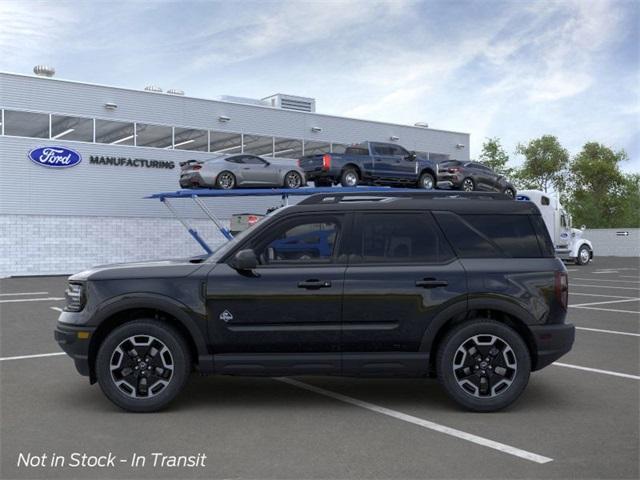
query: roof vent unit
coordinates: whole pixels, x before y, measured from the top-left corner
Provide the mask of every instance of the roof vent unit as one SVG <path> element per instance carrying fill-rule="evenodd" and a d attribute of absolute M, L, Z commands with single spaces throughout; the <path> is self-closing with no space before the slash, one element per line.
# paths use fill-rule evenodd
<path fill-rule="evenodd" d="M 36 65 L 33 69 L 34 74 L 38 76 L 47 77 L 53 77 L 55 74 L 55 68 L 50 66 L 42 65 Z"/>
<path fill-rule="evenodd" d="M 170 89 L 165 93 L 173 95 L 184 96 L 184 91 L 179 89 Z"/>
<path fill-rule="evenodd" d="M 145 92 L 146 91 L 158 93 L 162 93 L 163 89 L 159 87 L 154 85 L 149 85 L 144 88 Z"/>
<path fill-rule="evenodd" d="M 227 102 L 244 104 L 262 106 L 268 106 L 268 103 L 261 100 L 244 97 L 240 97 L 227 95 L 217 96 L 217 100 Z"/>
<path fill-rule="evenodd" d="M 302 97 L 284 94 L 277 94 L 261 99 L 266 102 L 271 106 L 277 108 L 305 112 L 315 112 L 315 98 Z"/>

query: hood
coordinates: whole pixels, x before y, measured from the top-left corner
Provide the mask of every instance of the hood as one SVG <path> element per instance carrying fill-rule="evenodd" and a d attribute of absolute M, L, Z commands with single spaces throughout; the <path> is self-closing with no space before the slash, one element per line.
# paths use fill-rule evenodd
<path fill-rule="evenodd" d="M 96 266 L 82 272 L 73 275 L 68 279 L 71 281 L 104 280 L 125 279 L 148 278 L 175 278 L 186 277 L 200 268 L 207 256 L 198 256 L 189 258 L 179 259 L 125 263 Z"/>
<path fill-rule="evenodd" d="M 573 238 L 579 239 L 582 238 L 584 232 L 580 229 L 572 228 L 571 230 L 571 234 Z"/>

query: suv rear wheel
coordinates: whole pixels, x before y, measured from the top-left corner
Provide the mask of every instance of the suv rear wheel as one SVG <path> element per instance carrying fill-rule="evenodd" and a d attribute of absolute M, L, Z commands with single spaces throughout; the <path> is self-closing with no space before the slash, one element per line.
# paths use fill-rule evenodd
<path fill-rule="evenodd" d="M 101 388 L 107 397 L 120 408 L 134 412 L 150 412 L 162 409 L 177 396 L 184 386 L 191 371 L 191 362 L 189 350 L 181 334 L 173 328 L 163 323 L 149 319 L 140 319 L 119 326 L 108 335 L 100 346 L 96 360 L 96 375 Z"/>
<path fill-rule="evenodd" d="M 483 319 L 475 319 L 461 324 L 452 329 L 445 337 L 438 352 L 436 368 L 439 380 L 450 397 L 464 407 L 472 411 L 485 412 L 497 411 L 506 407 L 518 398 L 528 383 L 531 367 L 531 360 L 527 346 L 519 334 L 509 326 L 493 320 Z"/>

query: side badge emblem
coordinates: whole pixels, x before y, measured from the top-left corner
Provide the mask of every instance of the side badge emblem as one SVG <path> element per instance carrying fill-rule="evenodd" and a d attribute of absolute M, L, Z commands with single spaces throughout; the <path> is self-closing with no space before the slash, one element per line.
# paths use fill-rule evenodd
<path fill-rule="evenodd" d="M 233 315 L 227 310 L 225 310 L 220 314 L 219 319 L 222 320 L 228 323 L 229 321 L 233 320 Z"/>

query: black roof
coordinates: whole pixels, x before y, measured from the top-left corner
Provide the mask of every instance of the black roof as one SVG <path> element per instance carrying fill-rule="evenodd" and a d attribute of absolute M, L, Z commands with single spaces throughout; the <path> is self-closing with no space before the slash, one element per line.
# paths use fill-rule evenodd
<path fill-rule="evenodd" d="M 531 202 L 513 200 L 505 195 L 498 193 L 464 192 L 431 191 L 426 192 L 417 190 L 416 192 L 365 192 L 356 194 L 352 193 L 325 193 L 313 195 L 306 198 L 297 205 L 286 210 L 305 212 L 342 210 L 346 211 L 421 210 L 448 211 L 464 214 L 539 214 L 537 207 Z"/>

